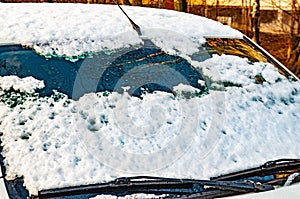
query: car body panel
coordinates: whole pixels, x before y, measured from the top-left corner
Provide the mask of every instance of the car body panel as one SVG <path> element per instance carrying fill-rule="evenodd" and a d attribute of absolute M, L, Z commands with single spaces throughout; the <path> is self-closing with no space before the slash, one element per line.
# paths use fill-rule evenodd
<path fill-rule="evenodd" d="M 9 199 L 7 191 L 4 180 L 2 170 L 0 166 L 0 176 L 1 174 L 0 183 L 0 198 L 3 199 Z"/>

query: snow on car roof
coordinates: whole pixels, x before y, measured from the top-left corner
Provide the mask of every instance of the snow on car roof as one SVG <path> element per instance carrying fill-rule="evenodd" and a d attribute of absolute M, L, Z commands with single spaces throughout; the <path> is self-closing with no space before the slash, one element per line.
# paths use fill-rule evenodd
<path fill-rule="evenodd" d="M 85 52 L 97 51 L 105 49 L 119 48 L 125 46 L 139 44 L 141 40 L 131 26 L 129 22 L 117 6 L 113 5 L 102 5 L 54 4 L 1 4 L 0 22 L 2 29 L 0 33 L 1 40 L 11 40 L 32 47 L 37 51 L 43 54 L 53 54 L 70 56 L 79 55 Z M 204 36 L 229 37 L 242 37 L 241 33 L 229 27 L 215 21 L 197 16 L 168 10 L 160 10 L 148 8 L 123 6 L 125 10 L 136 23 L 141 27 L 142 33 L 148 36 L 154 35 L 157 39 L 157 34 L 158 30 L 164 30 L 173 31 L 180 35 L 202 42 Z M 179 46 L 185 44 L 177 38 L 168 38 L 174 43 L 179 41 Z M 162 32 L 159 36 L 163 37 L 166 32 Z"/>
<path fill-rule="evenodd" d="M 215 55 L 203 62 L 191 61 L 193 66 L 208 75 L 218 74 L 214 81 L 232 81 L 242 86 L 230 86 L 223 90 L 211 90 L 206 96 L 186 98 L 179 92 L 193 92 L 195 88 L 185 85 L 178 85 L 175 89 L 178 94 L 175 98 L 171 93 L 159 92 L 145 94 L 142 99 L 130 96 L 126 93 L 89 93 L 76 100 L 69 99 L 57 91 L 54 97 L 40 97 L 28 94 L 22 105 L 10 106 L 6 103 L 12 95 L 2 95 L 12 86 L 20 92 L 32 92 L 34 88 L 43 87 L 43 82 L 31 78 L 1 77 L 0 128 L 7 178 L 13 179 L 18 176 L 24 176 L 24 184 L 31 194 L 37 194 L 37 190 L 109 181 L 121 176 L 144 175 L 184 178 L 206 179 L 213 176 L 259 165 L 268 160 L 286 157 L 299 159 L 300 141 L 298 134 L 300 127 L 300 87 L 298 82 L 293 82 L 280 75 L 277 70 L 269 64 L 258 62 L 254 64 L 245 59 L 230 55 Z M 0 4 L 0 24 L 4 27 L 0 32 L 0 38 L 16 41 L 31 46 L 40 53 L 74 56 L 87 51 L 96 51 L 122 47 L 129 44 L 136 45 L 142 41 L 116 6 L 106 5 L 52 4 Z M 219 23 L 197 16 L 171 11 L 142 8 L 126 7 L 126 11 L 148 37 L 153 39 L 154 44 L 174 54 L 178 51 L 189 60 L 189 56 L 203 40 L 204 36 L 236 37 L 241 38 L 241 33 Z M 165 34 L 167 29 L 178 33 L 174 41 Z M 255 75 L 262 76 L 266 81 L 261 85 L 255 83 Z M 185 35 L 189 42 L 181 41 L 179 35 Z M 191 50 L 186 48 L 191 44 Z"/>

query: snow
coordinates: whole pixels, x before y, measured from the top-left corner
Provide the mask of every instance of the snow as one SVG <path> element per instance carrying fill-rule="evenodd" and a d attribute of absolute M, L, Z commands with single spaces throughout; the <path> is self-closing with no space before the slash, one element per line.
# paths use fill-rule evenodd
<path fill-rule="evenodd" d="M 142 42 L 135 31 L 132 28 L 129 22 L 117 6 L 111 5 L 94 5 L 58 4 L 27 4 L 1 4 L 0 22 L 2 29 L 0 32 L 0 40 L 5 40 L 19 42 L 24 45 L 33 47 L 38 52 L 45 55 L 69 56 L 79 56 L 85 53 L 96 52 L 101 50 L 114 49 L 129 45 L 137 45 Z M 187 38 L 191 38 L 198 43 L 202 41 L 203 36 L 222 36 L 241 37 L 241 33 L 219 23 L 193 15 L 182 13 L 178 16 L 178 12 L 143 8 L 135 9 L 131 7 L 125 6 L 123 7 L 130 16 L 141 28 L 142 33 L 150 38 L 157 38 L 153 41 L 162 48 L 166 45 L 176 45 L 179 49 L 183 49 L 191 51 L 195 45 L 190 46 L 191 42 L 186 43 L 186 39 L 177 39 L 182 35 Z M 166 30 L 175 30 L 176 34 L 167 33 Z"/>
<path fill-rule="evenodd" d="M 267 82 L 275 84 L 276 80 L 284 78 L 283 76 L 278 73 L 278 70 L 268 63 L 264 63 L 256 62 L 252 63 L 246 58 L 241 58 L 231 55 L 224 55 L 224 54 L 220 56 L 218 55 L 213 55 L 213 58 L 204 61 L 199 63 L 195 62 L 193 63 L 195 67 L 202 69 L 203 73 L 214 81 L 217 82 L 232 82 L 239 85 L 244 86 L 249 85 L 255 82 L 255 76 L 259 75 L 264 77 Z"/>
<path fill-rule="evenodd" d="M 24 176 L 24 184 L 31 194 L 36 194 L 39 190 L 53 188 L 110 181 L 119 176 L 146 175 L 168 177 L 206 179 L 210 177 L 259 165 L 269 160 L 281 158 L 299 158 L 300 144 L 299 130 L 300 106 L 300 86 L 298 82 L 292 82 L 281 75 L 268 63 L 251 63 L 246 59 L 225 55 L 216 55 L 202 62 L 193 61 L 189 57 L 204 40 L 204 35 L 242 38 L 240 33 L 218 23 L 192 15 L 170 11 L 125 7 L 130 15 L 142 28 L 148 38 L 155 37 L 153 42 L 167 52 L 182 54 L 218 88 L 201 97 L 194 95 L 185 98 L 186 94 L 199 91 L 181 83 L 173 88 L 179 95 L 157 91 L 158 92 L 144 94 L 142 98 L 132 97 L 126 92 L 120 93 L 88 93 L 76 100 L 72 100 L 57 92 L 59 99 L 49 96 L 41 97 L 29 96 L 20 104 L 12 108 L 0 100 L 0 129 L 7 176 L 11 180 L 18 176 Z M 17 41 L 32 47 L 43 55 L 76 56 L 86 52 L 94 52 L 138 44 L 142 41 L 131 28 L 127 21 L 116 7 L 108 5 L 38 4 L 0 4 L 0 23 L 4 27 L 0 32 L 0 38 Z M 22 78 L 8 76 L 0 78 L 0 89 L 2 94 L 11 87 L 30 93 L 43 86 L 43 82 L 30 77 Z M 156 37 L 170 29 L 177 33 L 161 37 L 161 41 Z M 255 84 L 255 78 L 258 74 L 266 81 L 261 84 Z M 184 35 L 187 39 L 171 41 L 179 35 Z M 223 87 L 221 82 L 232 82 L 231 86 Z M 185 48 L 192 43 L 191 49 Z"/>
<path fill-rule="evenodd" d="M 37 80 L 32 77 L 28 77 L 22 78 L 22 79 L 16 76 L 11 76 L 1 77 L 0 75 L 0 88 L 4 89 L 3 90 L 7 89 L 12 88 L 15 90 L 24 91 L 30 93 L 32 93 L 37 89 L 43 88 L 45 86 L 43 82 L 44 81 Z"/>

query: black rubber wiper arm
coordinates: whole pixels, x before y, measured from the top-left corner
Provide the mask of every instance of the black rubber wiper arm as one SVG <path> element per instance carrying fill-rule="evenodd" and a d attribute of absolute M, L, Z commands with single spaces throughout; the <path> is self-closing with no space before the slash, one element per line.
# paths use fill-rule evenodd
<path fill-rule="evenodd" d="M 212 177 L 211 180 L 222 181 L 227 181 L 238 180 L 247 178 L 255 176 L 263 176 L 279 174 L 283 173 L 287 174 L 291 174 L 295 172 L 300 171 L 300 159 L 279 159 L 277 160 L 269 161 L 258 167 L 253 168 L 227 174 L 216 177 Z"/>
<path fill-rule="evenodd" d="M 219 191 L 218 195 L 224 191 L 224 195 L 233 195 L 237 193 L 257 192 L 271 190 L 272 190 L 274 186 L 268 185 L 257 184 L 252 182 L 233 182 L 215 181 L 205 180 L 185 179 L 167 178 L 147 176 L 137 176 L 133 177 L 123 177 L 107 183 L 103 183 L 90 185 L 79 186 L 64 188 L 40 191 L 39 194 L 39 198 L 46 198 L 68 196 L 72 195 L 91 194 L 97 194 L 126 195 L 135 193 L 156 194 L 167 194 L 188 195 L 198 193 L 206 193 L 212 191 Z"/>
<path fill-rule="evenodd" d="M 161 49 L 155 45 L 151 40 L 147 38 L 142 35 L 140 27 L 132 20 L 122 8 L 119 4 L 118 1 L 119 0 L 113 0 L 115 4 L 116 4 L 126 17 L 129 21 L 133 28 L 138 34 L 144 43 L 145 47 L 151 48 L 155 47 L 153 48 Z"/>
<path fill-rule="evenodd" d="M 137 32 L 140 37 L 142 34 L 140 30 L 140 27 L 135 23 L 134 22 L 126 13 L 121 7 L 118 2 L 117 0 L 113 0 L 114 2 L 120 9 L 130 22 L 134 30 L 136 30 L 136 32 Z"/>

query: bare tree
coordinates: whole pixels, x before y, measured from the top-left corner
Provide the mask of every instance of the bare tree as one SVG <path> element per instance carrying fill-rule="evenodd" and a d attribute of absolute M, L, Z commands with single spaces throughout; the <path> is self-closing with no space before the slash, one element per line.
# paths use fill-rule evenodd
<path fill-rule="evenodd" d="M 297 0 L 292 0 L 291 18 L 290 27 L 290 33 L 291 37 L 289 43 L 289 48 L 287 56 L 288 59 L 287 62 L 290 67 L 296 75 L 300 75 L 300 23 L 300 12 L 299 5 Z"/>
<path fill-rule="evenodd" d="M 288 66 L 290 66 L 290 68 L 298 77 L 300 74 L 300 41 L 299 37 L 298 37 L 294 39 L 294 44 L 292 48 L 291 47 L 291 51 L 287 64 L 288 62 Z"/>
<path fill-rule="evenodd" d="M 290 4 L 290 8 L 284 7 L 280 6 L 282 5 L 277 5 L 277 1 L 273 0 L 272 3 L 274 7 L 278 10 L 279 10 L 286 15 L 289 16 L 290 20 L 289 21 L 283 20 L 283 23 L 289 27 L 288 33 L 290 36 L 288 43 L 287 58 L 286 63 L 287 67 L 291 69 L 297 76 L 300 76 L 300 9 L 299 0 L 285 0 Z"/>
<path fill-rule="evenodd" d="M 183 12 L 187 12 L 187 0 L 178 0 L 175 2 L 174 0 L 174 6 L 175 10 L 177 10 Z"/>
<path fill-rule="evenodd" d="M 120 4 L 129 5 L 131 6 L 132 5 L 130 1 L 128 0 L 121 0 L 120 2 L 122 3 Z"/>
<path fill-rule="evenodd" d="M 253 6 L 253 14 L 252 12 L 253 18 L 254 35 L 254 39 L 257 44 L 260 44 L 260 36 L 259 38 L 260 30 L 260 0 L 255 0 Z"/>

